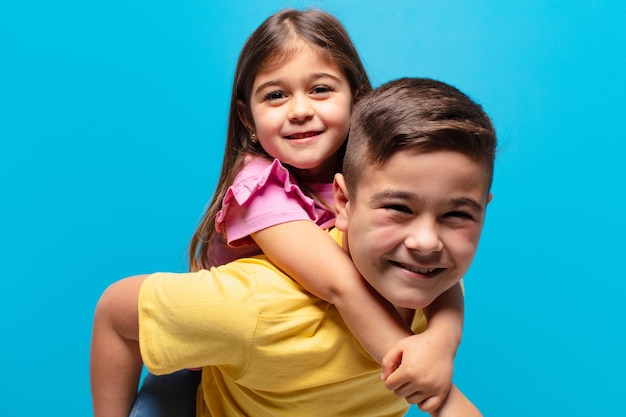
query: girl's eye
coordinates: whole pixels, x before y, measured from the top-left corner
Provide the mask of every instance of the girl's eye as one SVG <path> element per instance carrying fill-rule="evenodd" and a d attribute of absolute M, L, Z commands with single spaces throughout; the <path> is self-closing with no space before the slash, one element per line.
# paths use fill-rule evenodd
<path fill-rule="evenodd" d="M 320 85 L 316 86 L 311 90 L 313 94 L 322 94 L 327 93 L 333 91 L 333 90 L 330 86 L 324 85 Z"/>
<path fill-rule="evenodd" d="M 265 100 L 270 101 L 283 99 L 286 95 L 283 92 L 279 91 L 273 91 L 268 93 L 264 96 L 264 98 Z"/>

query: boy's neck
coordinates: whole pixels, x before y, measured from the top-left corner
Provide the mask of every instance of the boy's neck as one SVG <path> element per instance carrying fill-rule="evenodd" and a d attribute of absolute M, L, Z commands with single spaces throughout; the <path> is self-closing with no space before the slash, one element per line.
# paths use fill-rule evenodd
<path fill-rule="evenodd" d="M 411 326 L 415 314 L 415 310 L 406 308 L 399 307 L 395 307 L 398 312 L 407 325 Z"/>

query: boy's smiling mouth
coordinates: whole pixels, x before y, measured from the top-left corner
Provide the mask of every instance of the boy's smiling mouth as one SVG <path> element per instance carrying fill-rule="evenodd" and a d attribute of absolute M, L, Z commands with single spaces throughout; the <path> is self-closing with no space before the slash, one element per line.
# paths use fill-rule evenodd
<path fill-rule="evenodd" d="M 421 267 L 413 265 L 403 263 L 395 261 L 390 261 L 390 263 L 398 267 L 418 274 L 425 275 L 430 277 L 435 275 L 439 272 L 443 270 L 443 268 L 431 267 Z"/>

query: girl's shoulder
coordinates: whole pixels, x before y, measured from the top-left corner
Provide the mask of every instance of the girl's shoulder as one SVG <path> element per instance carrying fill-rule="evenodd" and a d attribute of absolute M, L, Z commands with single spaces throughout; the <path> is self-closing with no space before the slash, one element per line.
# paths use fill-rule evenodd
<path fill-rule="evenodd" d="M 232 185 L 237 186 L 246 183 L 248 187 L 256 183 L 260 184 L 261 186 L 271 180 L 279 179 L 282 182 L 294 182 L 294 180 L 286 167 L 282 165 L 280 161 L 276 159 L 272 160 L 266 158 L 255 156 L 247 156 L 244 160 L 244 164 L 241 170 L 236 176 Z"/>
<path fill-rule="evenodd" d="M 222 207 L 216 218 L 216 230 L 230 229 L 228 233 L 228 240 L 231 241 L 233 234 L 233 228 L 232 219 L 236 219 L 237 225 L 243 225 L 251 219 L 262 219 L 267 220 L 281 213 L 283 214 L 295 211 L 299 213 L 303 211 L 308 214 L 304 218 L 315 216 L 315 201 L 304 193 L 293 179 L 289 171 L 277 159 L 271 160 L 260 157 L 246 157 L 243 167 L 227 190 L 222 200 Z M 276 207 L 282 208 L 277 212 Z M 278 224 L 274 221 L 271 225 Z M 225 226 L 228 222 L 230 226 Z M 269 226 L 264 224 L 264 228 Z"/>

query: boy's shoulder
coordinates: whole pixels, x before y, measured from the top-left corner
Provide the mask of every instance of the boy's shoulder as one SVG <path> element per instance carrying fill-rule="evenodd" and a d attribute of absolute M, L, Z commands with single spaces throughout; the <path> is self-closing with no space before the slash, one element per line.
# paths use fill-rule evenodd
<path fill-rule="evenodd" d="M 342 246 L 343 232 L 336 228 L 337 227 L 333 227 L 326 230 L 329 235 L 338 245 Z"/>

